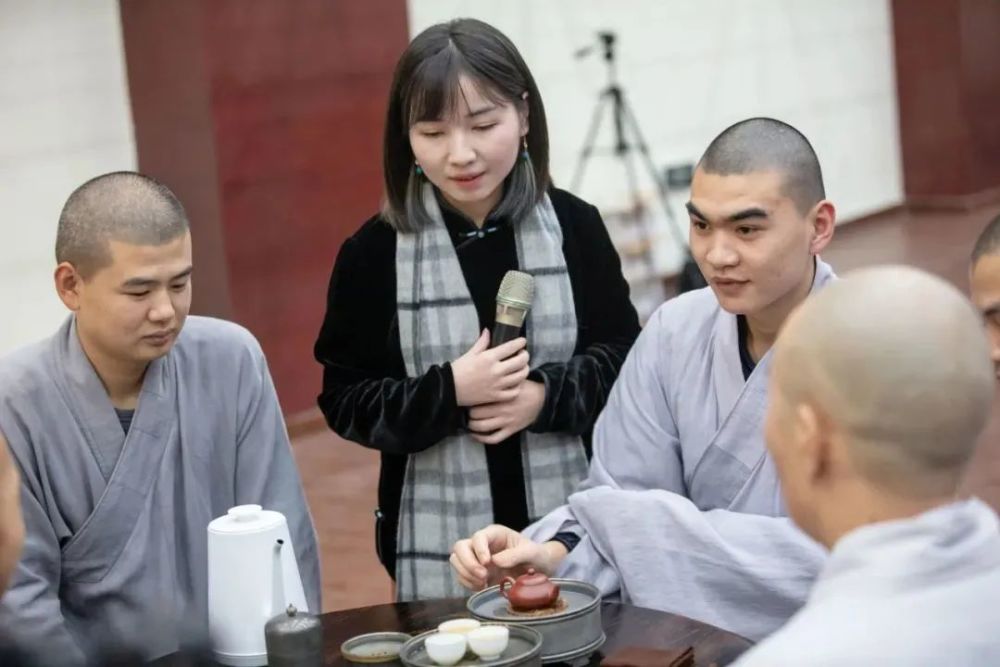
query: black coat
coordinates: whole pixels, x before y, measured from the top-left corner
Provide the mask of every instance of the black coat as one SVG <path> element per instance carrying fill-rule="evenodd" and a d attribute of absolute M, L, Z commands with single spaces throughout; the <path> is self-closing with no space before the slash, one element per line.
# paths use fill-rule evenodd
<path fill-rule="evenodd" d="M 323 387 L 317 401 L 330 427 L 341 436 L 381 452 L 375 549 L 390 575 L 394 576 L 397 521 L 407 458 L 456 433 L 466 420 L 467 411 L 458 406 L 449 362 L 433 367 L 421 376 L 408 379 L 400 348 L 396 304 L 395 232 L 379 215 L 368 220 L 340 249 L 329 284 L 326 315 L 315 347 L 315 358 L 324 366 Z M 579 334 L 574 356 L 567 362 L 546 364 L 533 370 L 529 378 L 546 384 L 545 402 L 535 423 L 529 429 L 534 432 L 562 432 L 583 435 L 589 456 L 589 434 L 639 330 L 637 314 L 631 302 L 618 257 L 596 208 L 564 191 L 554 189 L 549 193 L 564 235 L 563 249 L 574 298 Z M 506 270 L 519 268 L 511 225 L 488 220 L 485 227 L 498 226 L 497 230 L 481 238 L 467 236 L 476 227 L 462 215 L 443 204 L 442 213 L 456 247 L 459 263 L 478 313 L 480 329 L 492 329 L 495 315 L 495 296 Z M 519 530 L 529 524 L 520 451 L 520 433 L 486 449 L 495 521 Z"/>

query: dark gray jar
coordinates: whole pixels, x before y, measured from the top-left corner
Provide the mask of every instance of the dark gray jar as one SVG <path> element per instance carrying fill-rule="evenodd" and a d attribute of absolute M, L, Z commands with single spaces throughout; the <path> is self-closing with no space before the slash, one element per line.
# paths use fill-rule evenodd
<path fill-rule="evenodd" d="M 323 640 L 321 622 L 315 615 L 299 612 L 290 604 L 285 613 L 272 618 L 265 624 L 265 638 L 268 661 L 268 667 L 323 667 Z"/>

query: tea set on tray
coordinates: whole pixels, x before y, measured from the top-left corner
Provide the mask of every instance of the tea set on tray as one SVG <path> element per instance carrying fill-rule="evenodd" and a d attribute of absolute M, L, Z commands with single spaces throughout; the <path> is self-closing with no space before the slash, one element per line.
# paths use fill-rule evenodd
<path fill-rule="evenodd" d="M 447 619 L 435 629 L 413 637 L 404 633 L 376 632 L 349 639 L 340 648 L 345 660 L 357 663 L 401 663 L 407 667 L 441 667 L 489 665 L 493 667 L 538 666 L 548 663 L 573 661 L 588 657 L 605 642 L 600 615 L 600 595 L 596 588 L 585 582 L 567 579 L 550 579 L 545 575 L 531 569 L 517 578 L 507 577 L 500 584 L 475 594 L 468 599 L 466 606 L 471 617 Z"/>

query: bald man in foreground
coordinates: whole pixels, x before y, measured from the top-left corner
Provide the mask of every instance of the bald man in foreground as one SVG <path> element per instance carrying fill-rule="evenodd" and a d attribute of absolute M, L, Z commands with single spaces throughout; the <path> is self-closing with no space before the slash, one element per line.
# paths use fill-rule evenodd
<path fill-rule="evenodd" d="M 318 555 L 313 528 L 272 381 L 259 345 L 249 332 L 235 324 L 210 318 L 187 316 L 191 301 L 191 236 L 184 208 L 166 187 L 141 174 L 122 172 L 96 177 L 73 192 L 62 211 L 57 231 L 55 284 L 58 296 L 72 313 L 53 336 L 0 359 L 0 432 L 6 438 L 21 476 L 21 501 L 27 531 L 23 553 L 7 592 L 0 601 L 0 628 L 46 665 L 80 664 L 110 643 L 137 647 L 149 660 L 178 650 L 186 640 L 185 629 L 207 629 L 207 524 L 234 505 L 254 503 L 282 512 L 287 518 L 310 609 L 320 609 Z"/>
<path fill-rule="evenodd" d="M 994 385 L 986 338 L 976 313 L 956 289 L 936 278 L 911 268 L 884 267 L 860 271 L 816 294 L 793 313 L 776 343 L 771 376 L 771 395 L 765 429 L 768 447 L 777 465 L 790 515 L 801 529 L 832 551 L 804 607 L 779 631 L 743 657 L 739 665 L 1000 665 L 1000 632 L 996 623 L 1000 602 L 1000 526 L 996 515 L 979 499 L 958 500 L 958 486 L 990 410 Z"/>

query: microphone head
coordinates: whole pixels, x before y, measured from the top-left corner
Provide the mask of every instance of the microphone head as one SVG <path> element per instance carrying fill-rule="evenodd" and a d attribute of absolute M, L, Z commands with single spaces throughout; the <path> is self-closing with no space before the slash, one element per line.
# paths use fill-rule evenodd
<path fill-rule="evenodd" d="M 534 294 L 534 279 L 532 275 L 520 271 L 510 270 L 505 275 L 501 283 L 496 299 L 497 303 L 517 308 L 529 309 L 532 303 Z"/>

